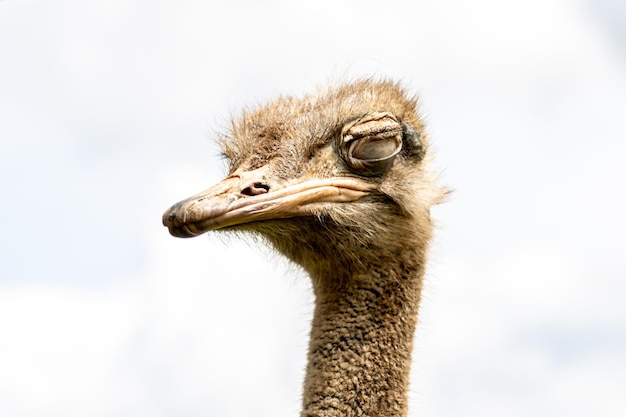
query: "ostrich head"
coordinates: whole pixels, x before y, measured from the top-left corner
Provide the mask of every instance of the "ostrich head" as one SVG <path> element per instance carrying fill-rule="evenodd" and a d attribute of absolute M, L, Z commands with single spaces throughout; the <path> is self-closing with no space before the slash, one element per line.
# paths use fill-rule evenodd
<path fill-rule="evenodd" d="M 436 184 L 430 165 L 430 153 L 423 125 L 418 115 L 415 102 L 396 83 L 365 80 L 299 99 L 284 96 L 254 111 L 248 111 L 233 124 L 232 131 L 221 142 L 223 153 L 229 163 L 229 174 L 222 182 L 173 206 L 162 217 L 173 236 L 191 237 L 216 229 L 249 231 L 262 235 L 287 257 L 307 270 L 313 278 L 332 275 L 335 284 L 400 253 L 407 245 L 422 251 L 430 236 L 430 207 L 441 199 L 442 191 Z"/>

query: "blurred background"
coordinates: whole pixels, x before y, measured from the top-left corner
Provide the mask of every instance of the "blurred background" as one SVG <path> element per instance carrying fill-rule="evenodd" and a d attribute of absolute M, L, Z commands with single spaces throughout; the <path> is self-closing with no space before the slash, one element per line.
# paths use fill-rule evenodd
<path fill-rule="evenodd" d="M 438 228 L 431 253 L 412 367 L 410 416 L 626 416 L 626 270 L 626 196 L 626 3 L 620 0 L 433 1 L 208 1 L 34 1 L 0 0 L 0 416 L 298 416 L 313 298 L 306 275 L 269 250 L 241 240 L 210 236 L 187 240 L 171 238 L 161 223 L 161 213 L 172 204 L 219 181 L 225 172 L 214 138 L 242 108 L 264 102 L 278 94 L 300 95 L 330 82 L 372 76 L 401 80 L 421 101 L 443 182 L 456 191 L 447 203 L 433 209 Z"/>

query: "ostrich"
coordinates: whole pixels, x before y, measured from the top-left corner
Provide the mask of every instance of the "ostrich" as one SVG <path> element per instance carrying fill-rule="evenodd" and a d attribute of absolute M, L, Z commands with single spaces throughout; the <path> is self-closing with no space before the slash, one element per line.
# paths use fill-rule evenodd
<path fill-rule="evenodd" d="M 389 81 L 362 80 L 349 84 L 337 86 L 303 98 L 281 97 L 262 107 L 244 112 L 220 143 L 229 165 L 229 174 L 223 181 L 204 191 L 174 205 L 163 214 L 163 223 L 174 237 L 192 237 L 214 230 L 246 231 L 262 236 L 278 251 L 305 270 L 311 277 L 315 299 L 301 416 L 382 416 L 387 417 L 406 416 L 408 383 L 413 339 L 416 324 L 427 250 L 432 231 L 430 207 L 442 200 L 446 192 L 438 185 L 431 166 L 431 154 L 414 99 L 408 96 L 399 84 Z"/>

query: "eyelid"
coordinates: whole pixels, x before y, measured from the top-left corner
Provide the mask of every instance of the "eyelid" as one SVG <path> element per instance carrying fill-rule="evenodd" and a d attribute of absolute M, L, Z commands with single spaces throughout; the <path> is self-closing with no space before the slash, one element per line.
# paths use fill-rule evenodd
<path fill-rule="evenodd" d="M 353 140 L 350 145 L 348 153 L 350 157 L 365 160 L 374 161 L 389 158 L 398 154 L 402 148 L 402 140 L 396 136 L 394 137 L 367 137 L 360 139 Z"/>
<path fill-rule="evenodd" d="M 353 140 L 369 136 L 389 135 L 393 135 L 397 133 L 402 133 L 402 127 L 396 118 L 391 113 L 383 112 L 374 112 L 359 118 L 345 125 L 342 130 L 342 137 L 345 143 Z"/>
<path fill-rule="evenodd" d="M 391 166 L 397 154 L 401 152 L 403 144 L 403 127 L 391 113 L 376 112 L 364 116 L 345 125 L 342 131 L 340 146 L 340 153 L 348 166 L 362 175 L 373 176 L 382 174 Z"/>

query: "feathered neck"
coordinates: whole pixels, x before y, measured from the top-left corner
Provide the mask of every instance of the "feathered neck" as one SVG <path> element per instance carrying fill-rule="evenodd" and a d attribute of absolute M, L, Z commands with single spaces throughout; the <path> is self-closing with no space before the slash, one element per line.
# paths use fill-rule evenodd
<path fill-rule="evenodd" d="M 407 394 L 414 332 L 416 326 L 422 279 L 424 274 L 425 248 L 414 247 L 397 254 L 394 264 L 371 268 L 367 273 L 354 276 L 339 289 L 321 285 L 332 277 L 313 277 L 316 296 L 316 303 L 310 341 L 307 371 L 304 388 L 302 417 L 358 416 L 403 417 L 407 415 Z"/>

